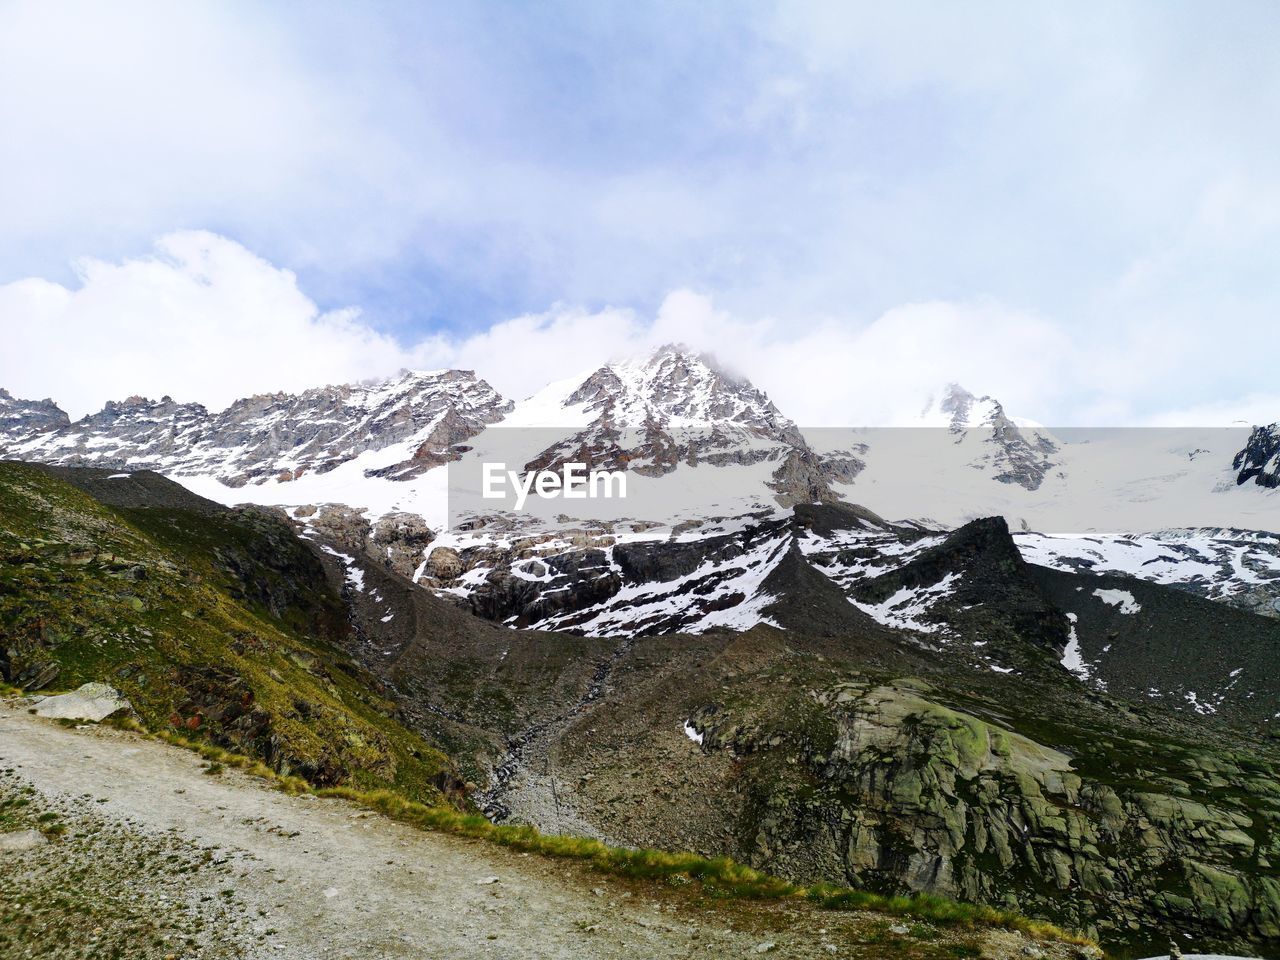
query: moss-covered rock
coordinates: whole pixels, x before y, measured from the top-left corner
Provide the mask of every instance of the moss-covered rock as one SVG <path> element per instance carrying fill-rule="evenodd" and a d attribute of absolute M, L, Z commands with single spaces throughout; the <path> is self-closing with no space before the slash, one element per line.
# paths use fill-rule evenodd
<path fill-rule="evenodd" d="M 1276 845 L 1280 806 L 1268 797 L 1250 793 L 1236 764 L 1148 739 L 1126 740 L 1121 730 L 1074 743 L 1071 753 L 947 702 L 926 684 L 893 680 L 881 683 L 840 681 L 808 698 L 805 709 L 794 698 L 736 699 L 698 716 L 704 747 L 742 756 L 758 799 L 740 825 L 756 854 L 756 865 L 804 879 L 839 873 L 854 885 L 888 892 L 919 891 L 1008 906 L 1102 935 L 1111 943 L 1149 944 L 1152 931 L 1176 930 L 1217 948 L 1274 949 L 1279 887 L 1257 852 Z M 830 741 L 800 772 L 780 755 L 814 729 L 829 729 Z M 1248 765 L 1272 773 L 1271 763 L 1253 756 Z M 821 712 L 824 720 L 800 719 L 805 710 Z"/>

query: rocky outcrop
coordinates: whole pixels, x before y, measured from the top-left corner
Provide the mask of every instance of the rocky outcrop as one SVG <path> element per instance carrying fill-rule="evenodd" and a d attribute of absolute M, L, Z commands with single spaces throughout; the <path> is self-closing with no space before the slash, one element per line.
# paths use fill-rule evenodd
<path fill-rule="evenodd" d="M 990 396 L 978 397 L 953 382 L 946 389 L 938 403 L 925 414 L 926 420 L 945 427 L 958 443 L 975 443 L 971 465 L 987 472 L 998 482 L 1017 485 L 1032 491 L 1037 490 L 1048 475 L 1059 467 L 1057 456 L 1059 449 L 1057 441 L 1043 429 L 1024 421 L 1020 424 L 1006 414 L 1002 404 Z"/>
<path fill-rule="evenodd" d="M 1246 445 L 1233 459 L 1233 469 L 1237 472 L 1236 485 L 1242 485 L 1251 481 L 1260 486 L 1268 488 L 1280 487 L 1280 422 L 1266 426 L 1255 426 Z"/>
<path fill-rule="evenodd" d="M 799 429 L 765 395 L 746 380 L 729 374 L 711 357 L 694 353 L 682 345 L 668 344 L 641 362 L 618 362 L 599 368 L 561 402 L 563 407 L 593 416 L 588 425 L 544 450 L 527 465 L 528 470 L 556 470 L 566 462 L 585 463 L 592 469 L 627 470 L 642 476 L 657 477 L 700 464 L 723 467 L 775 464 L 768 486 L 781 506 L 835 500 L 828 485 L 831 476 L 851 476 L 858 469 L 846 459 L 825 466 L 809 447 Z"/>
<path fill-rule="evenodd" d="M 423 560 L 436 534 L 419 515 L 399 512 L 388 513 L 371 522 L 363 511 L 336 504 L 325 504 L 318 506 L 311 505 L 295 509 L 292 514 L 294 521 L 303 525 L 305 535 L 318 538 L 351 554 L 363 555 L 379 565 L 411 579 L 422 572 Z"/>
<path fill-rule="evenodd" d="M 754 779 L 754 799 L 738 828 L 757 865 L 805 879 L 839 876 L 855 886 L 889 891 L 914 890 L 1005 906 L 1101 934 L 1109 942 L 1150 942 L 1151 930 L 1175 931 L 1223 948 L 1274 949 L 1280 945 L 1280 890 L 1274 867 L 1280 857 L 1280 780 L 1267 764 L 1186 749 L 1174 757 L 1178 777 L 1133 776 L 1133 758 L 1147 746 L 1140 742 L 1109 741 L 1113 767 L 1080 767 L 1070 755 L 991 721 L 937 702 L 928 683 L 906 680 L 885 683 L 850 681 L 813 693 L 813 709 L 823 718 L 788 734 L 754 710 L 708 706 L 692 719 L 705 751 L 725 751 L 777 772 Z M 789 755 L 800 771 L 787 771 L 779 754 Z"/>
<path fill-rule="evenodd" d="M 474 546 L 431 547 L 417 582 L 444 591 L 481 616 L 514 626 L 530 626 L 600 635 L 648 635 L 688 630 L 699 632 L 711 625 L 733 623 L 732 612 L 752 600 L 759 607 L 758 583 L 785 551 L 790 523 L 784 520 L 762 520 L 758 525 L 738 533 L 687 538 L 626 539 L 630 524 L 622 524 L 617 534 L 611 524 L 513 538 L 498 543 L 484 538 Z"/>
<path fill-rule="evenodd" d="M 1063 612 L 1046 599 L 1033 581 L 1002 516 L 972 521 L 893 570 L 854 584 L 851 593 L 856 599 L 878 604 L 901 592 L 934 587 L 947 579 L 951 587 L 926 613 L 926 618 L 982 641 L 1020 638 L 1060 652 L 1068 640 L 1068 621 Z"/>
<path fill-rule="evenodd" d="M 400 512 L 392 512 L 382 516 L 372 524 L 365 547 L 367 552 L 386 567 L 405 577 L 413 577 L 436 534 L 419 515 Z"/>

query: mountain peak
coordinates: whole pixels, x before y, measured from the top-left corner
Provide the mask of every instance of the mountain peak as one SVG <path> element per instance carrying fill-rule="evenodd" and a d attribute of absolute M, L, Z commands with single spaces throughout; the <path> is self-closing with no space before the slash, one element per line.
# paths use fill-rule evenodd
<path fill-rule="evenodd" d="M 667 343 L 644 357 L 612 362 L 596 370 L 565 399 L 564 406 L 584 406 L 586 412 L 605 416 L 616 426 L 638 426 L 654 422 L 668 428 L 703 428 L 719 423 L 730 422 L 770 429 L 794 429 L 794 425 L 748 380 L 729 374 L 709 354 L 694 352 L 683 344 Z"/>

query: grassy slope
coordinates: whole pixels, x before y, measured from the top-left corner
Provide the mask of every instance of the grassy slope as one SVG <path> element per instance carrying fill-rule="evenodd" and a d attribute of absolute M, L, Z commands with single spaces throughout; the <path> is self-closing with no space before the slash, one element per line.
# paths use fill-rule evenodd
<path fill-rule="evenodd" d="M 342 605 L 325 587 L 321 567 L 283 524 L 263 515 L 228 511 L 209 513 L 180 508 L 108 507 L 37 467 L 0 463 L 0 643 L 11 652 L 10 677 L 27 665 L 51 660 L 60 666 L 54 686 L 65 689 L 98 679 L 122 690 L 150 729 L 179 728 L 188 736 L 231 747 L 322 784 L 348 783 L 363 788 L 393 787 L 410 797 L 437 802 L 453 775 L 447 758 L 395 720 L 393 705 L 375 692 L 376 684 L 353 664 L 337 644 L 345 628 Z"/>

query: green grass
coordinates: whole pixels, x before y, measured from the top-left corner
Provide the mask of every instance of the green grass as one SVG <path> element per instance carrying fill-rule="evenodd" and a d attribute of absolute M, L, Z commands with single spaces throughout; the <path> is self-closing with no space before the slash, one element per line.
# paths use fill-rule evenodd
<path fill-rule="evenodd" d="M 708 858 L 691 853 L 611 846 L 598 840 L 573 836 L 544 834 L 529 826 L 494 824 L 479 815 L 466 815 L 452 808 L 424 805 L 388 790 L 362 791 L 340 787 L 314 790 L 318 796 L 340 798 L 416 827 L 486 841 L 516 850 L 553 858 L 579 861 L 600 872 L 626 878 L 659 881 L 683 880 L 700 883 L 703 892 L 711 897 L 744 900 L 805 900 L 824 910 L 871 911 L 946 926 L 991 926 L 1017 930 L 1037 940 L 1055 940 L 1085 946 L 1095 942 L 1047 923 L 997 909 L 924 894 L 889 896 L 825 884 L 805 887 L 747 867 L 727 857 Z"/>

